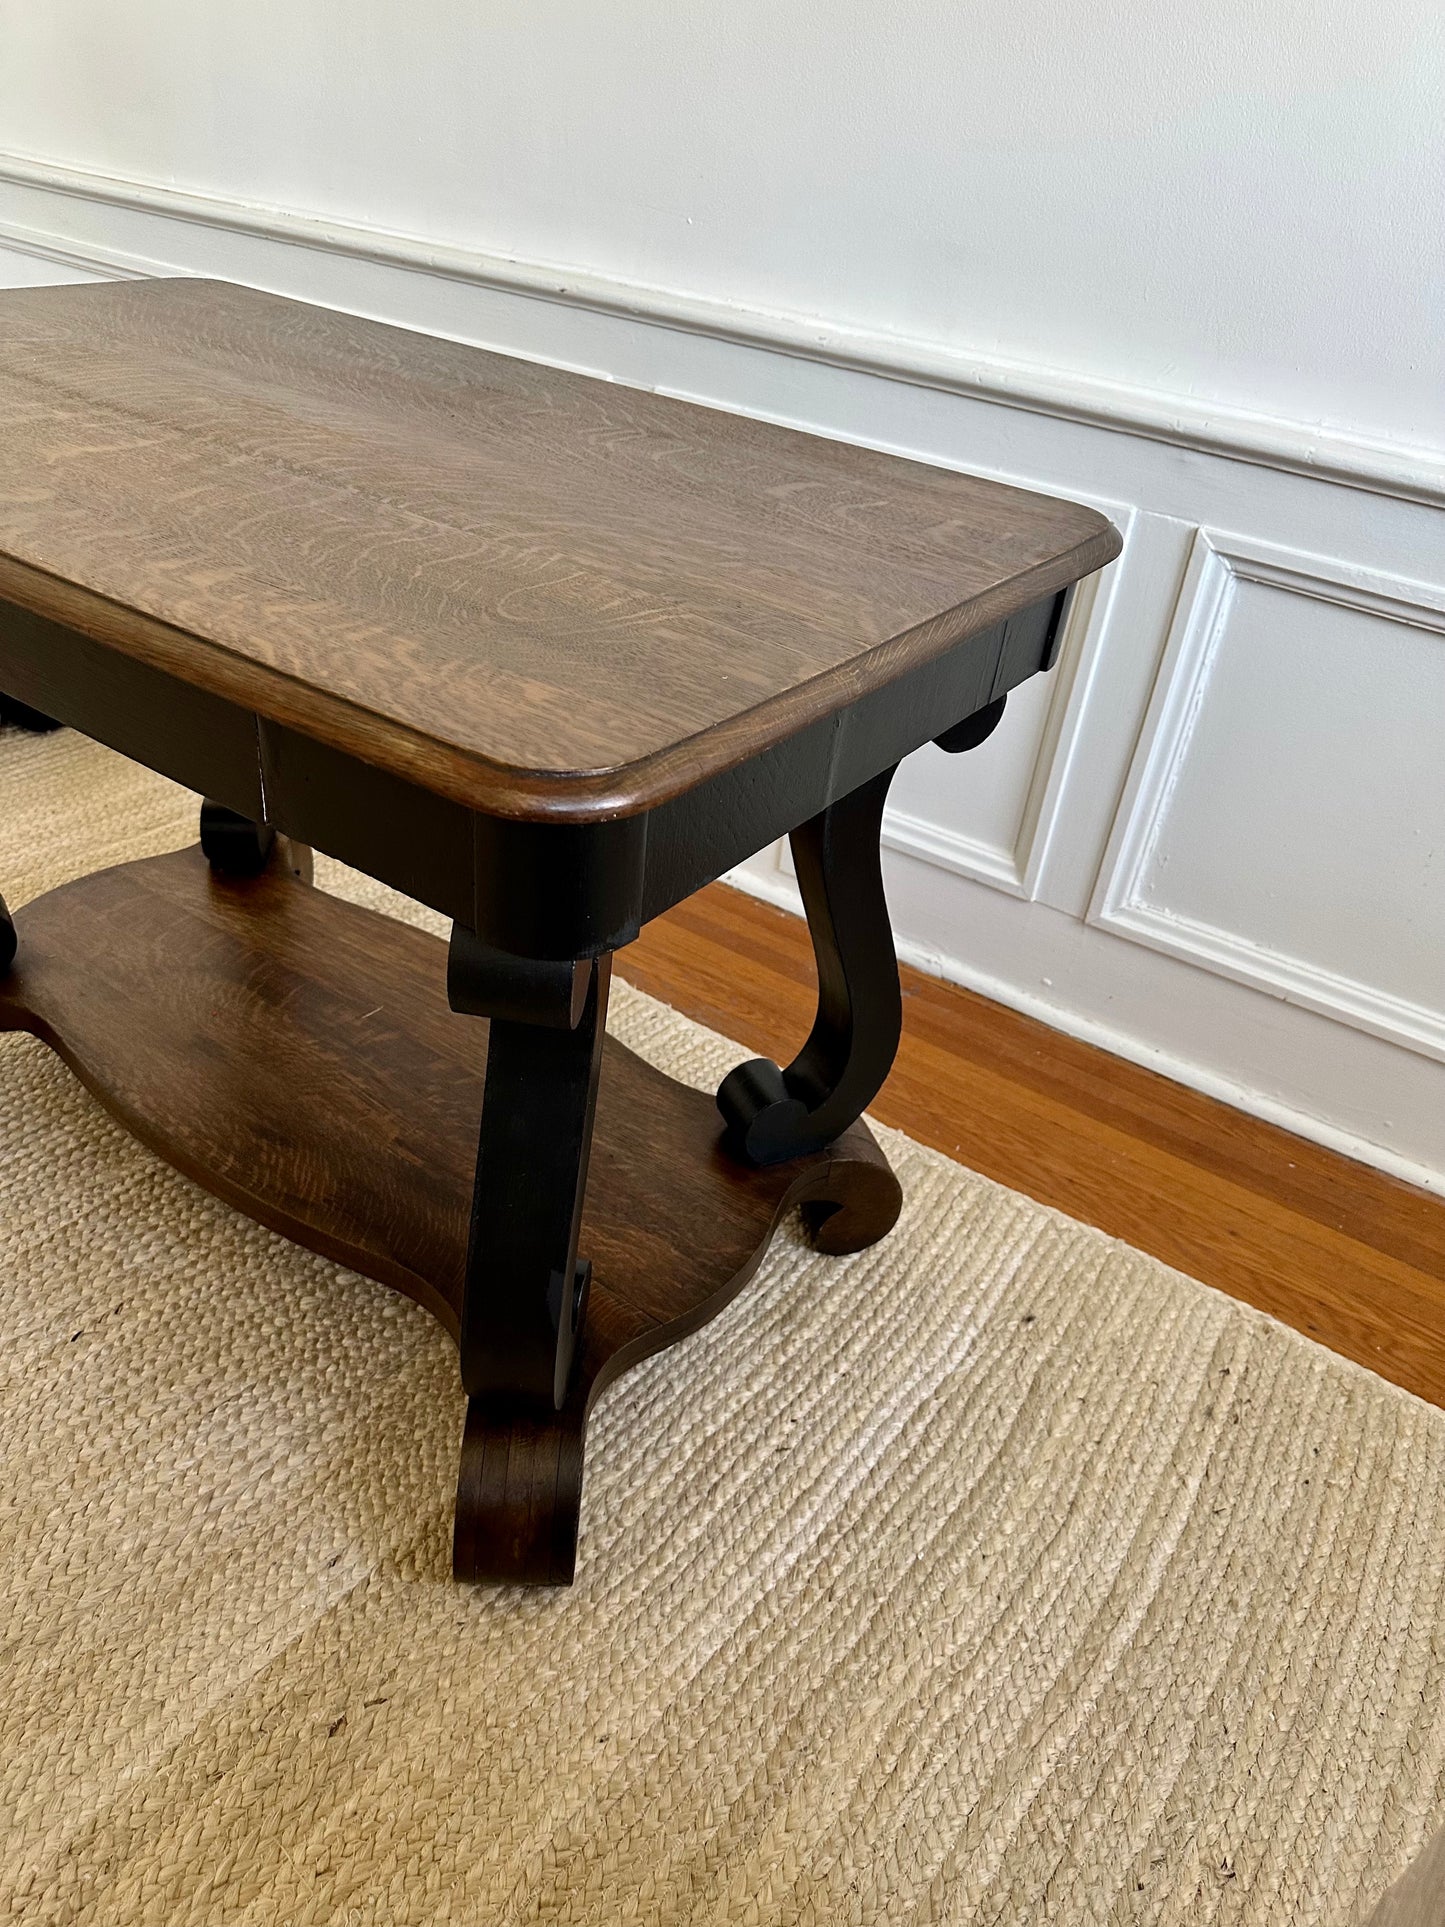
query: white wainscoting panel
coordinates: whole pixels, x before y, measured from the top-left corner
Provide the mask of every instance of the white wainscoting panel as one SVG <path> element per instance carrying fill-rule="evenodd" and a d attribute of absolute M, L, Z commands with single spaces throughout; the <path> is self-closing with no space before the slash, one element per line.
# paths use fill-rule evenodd
<path fill-rule="evenodd" d="M 1091 915 L 1097 924 L 1417 1050 L 1445 1059 L 1445 585 L 1422 583 L 1217 531 L 1200 530 L 1116 835 Z"/>
<path fill-rule="evenodd" d="M 930 746 L 904 761 L 892 787 L 883 830 L 884 846 L 926 860 L 949 874 L 975 878 L 1016 896 L 1033 897 L 1037 887 L 1122 568 L 1116 563 L 1079 587 L 1073 598 L 1053 671 L 1046 677 L 1036 677 L 1009 695 L 1004 718 L 987 742 L 963 755 L 950 755 Z M 1130 504 L 1080 493 L 1077 497 L 1112 518 L 1128 542 L 1135 514 Z"/>

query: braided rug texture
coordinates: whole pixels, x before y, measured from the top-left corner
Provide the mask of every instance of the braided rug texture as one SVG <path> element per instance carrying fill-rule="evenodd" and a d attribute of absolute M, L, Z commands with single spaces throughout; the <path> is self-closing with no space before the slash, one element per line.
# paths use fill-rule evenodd
<path fill-rule="evenodd" d="M 902 1224 L 880 1247 L 839 1262 L 783 1234 L 755 1284 L 708 1330 L 634 1371 L 602 1400 L 593 1425 L 577 1585 L 570 1591 L 460 1590 L 449 1579 L 449 1528 L 462 1409 L 452 1346 L 422 1310 L 246 1222 L 132 1143 L 38 1042 L 0 1038 L 0 1920 L 35 1927 L 384 1927 L 580 1923 L 1349 1923 L 1363 1913 L 1445 1815 L 1445 1415 L 1160 1264 L 884 1131 L 907 1194 Z M 12 904 L 83 870 L 192 840 L 194 799 L 81 739 L 0 737 L 0 866 Z M 623 987 L 614 1020 L 629 1044 L 677 1075 L 711 1087 L 739 1051 Z M 327 886 L 398 908 L 367 881 L 323 865 Z"/>

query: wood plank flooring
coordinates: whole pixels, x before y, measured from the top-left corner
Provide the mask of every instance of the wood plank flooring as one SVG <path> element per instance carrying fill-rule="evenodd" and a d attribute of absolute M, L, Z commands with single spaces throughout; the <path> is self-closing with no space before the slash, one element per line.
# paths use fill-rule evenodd
<path fill-rule="evenodd" d="M 984 999 L 904 967 L 904 1040 L 895 1070 L 871 1112 L 1002 1183 L 1084 1220 L 1273 1315 L 1438 1405 L 1445 1406 L 1445 1199 L 1415 1189 Z M 802 920 L 716 884 L 648 927 L 619 960 L 619 972 L 637 986 L 759 1051 L 786 1062 L 808 1031 L 815 997 L 811 952 Z"/>

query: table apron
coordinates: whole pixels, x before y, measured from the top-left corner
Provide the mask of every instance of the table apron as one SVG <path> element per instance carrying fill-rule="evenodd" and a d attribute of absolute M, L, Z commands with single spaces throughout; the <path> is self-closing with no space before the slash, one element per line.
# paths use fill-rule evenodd
<path fill-rule="evenodd" d="M 592 957 L 624 947 L 652 919 L 1053 662 L 1072 590 L 1033 604 L 672 801 L 637 816 L 579 824 L 485 816 L 16 605 L 0 603 L 0 690 L 219 803 L 351 865 L 457 921 L 500 949 L 538 958 Z"/>

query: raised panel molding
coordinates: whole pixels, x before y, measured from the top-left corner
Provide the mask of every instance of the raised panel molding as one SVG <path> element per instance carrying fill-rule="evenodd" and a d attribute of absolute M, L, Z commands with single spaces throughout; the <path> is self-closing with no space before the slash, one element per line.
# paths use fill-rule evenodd
<path fill-rule="evenodd" d="M 985 884 L 1014 897 L 1033 901 L 1037 895 L 1056 817 L 1077 746 L 1092 677 L 1107 628 L 1116 586 L 1123 568 L 1136 511 L 1131 505 L 1073 490 L 1070 495 L 1114 519 L 1125 541 L 1124 557 L 1079 585 L 1071 602 L 1050 684 L 1050 696 L 1039 732 L 1017 834 L 1011 844 L 995 843 L 890 804 L 885 813 L 880 836 L 882 846 L 954 875 Z M 775 846 L 775 868 L 785 876 L 793 875 L 786 840 Z"/>
<path fill-rule="evenodd" d="M 971 837 L 908 812 L 889 807 L 879 837 L 884 849 L 897 851 L 949 873 L 979 881 L 1019 898 L 1028 894 L 1016 850 Z"/>
<path fill-rule="evenodd" d="M 1195 727 L 1238 583 L 1253 582 L 1445 638 L 1445 588 L 1254 540 L 1248 536 L 1200 528 L 1195 538 L 1150 706 L 1088 915 L 1089 923 L 1431 1057 L 1445 1061 L 1445 1010 L 1406 999 L 1234 931 L 1152 904 L 1143 893 L 1143 885 Z"/>
<path fill-rule="evenodd" d="M 1107 627 L 1114 594 L 1124 563 L 1122 559 L 1079 585 L 1073 596 L 1050 682 L 1051 690 L 1039 734 L 1017 834 L 1011 845 L 997 844 L 893 806 L 886 811 L 881 836 L 882 845 L 955 875 L 978 881 L 1017 897 L 1032 900 L 1037 894 L 1057 812 L 1077 745 L 1090 683 Z M 1072 490 L 1073 497 L 1109 516 L 1121 530 L 1126 558 L 1135 509 L 1130 505 Z"/>

